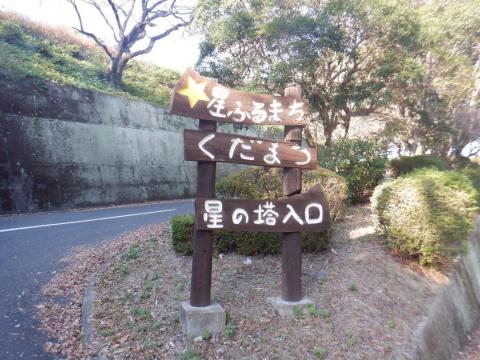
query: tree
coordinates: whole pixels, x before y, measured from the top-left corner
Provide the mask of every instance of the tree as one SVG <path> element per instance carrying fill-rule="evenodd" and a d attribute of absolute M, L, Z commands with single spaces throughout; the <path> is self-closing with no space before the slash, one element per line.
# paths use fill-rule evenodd
<path fill-rule="evenodd" d="M 411 154 L 423 154 L 427 151 L 446 158 L 460 158 L 465 148 L 470 150 L 468 155 L 473 156 L 478 149 L 473 144 L 478 144 L 480 140 L 480 34 L 480 14 L 477 0 L 450 1 L 438 0 L 421 4 L 416 10 L 419 15 L 421 30 L 420 35 L 421 49 L 415 58 L 424 68 L 423 80 L 417 82 L 401 93 L 395 101 L 397 105 L 395 111 L 390 111 L 389 115 L 391 119 L 387 124 L 384 135 L 388 141 L 394 138 L 399 150 Z"/>
<path fill-rule="evenodd" d="M 351 118 L 357 116 L 365 116 L 390 103 L 394 97 L 392 93 L 406 87 L 418 78 L 421 70 L 411 56 L 417 45 L 418 29 L 415 13 L 400 1 L 380 0 L 357 1 L 353 0 L 295 1 L 292 7 L 288 0 L 275 2 L 264 0 L 253 1 L 199 0 L 196 26 L 200 28 L 207 37 L 202 46 L 199 65 L 213 76 L 220 77 L 238 85 L 250 86 L 256 89 L 280 92 L 290 81 L 301 85 L 305 96 L 309 99 L 313 123 L 321 123 L 326 144 L 331 144 L 335 130 L 341 128 L 344 136 L 348 134 Z"/>
<path fill-rule="evenodd" d="M 74 29 L 93 40 L 104 52 L 110 60 L 110 79 L 112 86 L 116 89 L 120 88 L 123 71 L 130 60 L 151 51 L 157 41 L 166 37 L 175 31 L 190 24 L 191 20 L 191 11 L 187 6 L 177 5 L 177 0 L 65 0 L 73 6 L 79 22 L 79 27 Z M 114 46 L 109 46 L 100 36 L 89 31 L 85 28 L 80 3 L 95 10 L 107 26 L 114 41 Z"/>

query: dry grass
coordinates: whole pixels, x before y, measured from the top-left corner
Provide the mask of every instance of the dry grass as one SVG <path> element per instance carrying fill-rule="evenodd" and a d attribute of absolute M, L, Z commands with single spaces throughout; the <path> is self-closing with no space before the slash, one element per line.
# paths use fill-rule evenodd
<path fill-rule="evenodd" d="M 74 44 L 79 46 L 80 50 L 87 52 L 98 53 L 98 49 L 96 45 L 93 41 L 78 34 L 73 28 L 57 25 L 53 25 L 40 22 L 29 19 L 29 18 L 17 13 L 9 11 L 4 11 L 0 10 L 0 18 L 12 21 L 20 25 L 32 33 L 32 35 L 39 35 L 61 44 Z"/>

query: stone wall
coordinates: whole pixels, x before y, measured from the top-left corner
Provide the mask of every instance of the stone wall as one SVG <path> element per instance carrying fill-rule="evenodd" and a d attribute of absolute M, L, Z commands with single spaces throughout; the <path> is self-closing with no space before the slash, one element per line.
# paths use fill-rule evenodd
<path fill-rule="evenodd" d="M 141 102 L 104 94 L 95 91 L 53 84 L 39 84 L 31 78 L 9 83 L 0 78 L 0 198 L 1 212 L 22 212 L 95 205 L 114 204 L 173 198 L 193 197 L 196 184 L 196 163 L 183 161 L 183 128 L 197 129 L 198 121 L 169 115 L 167 110 Z M 262 136 L 255 130 L 225 124 L 218 127 L 219 131 Z M 217 171 L 219 178 L 239 166 L 218 163 Z"/>

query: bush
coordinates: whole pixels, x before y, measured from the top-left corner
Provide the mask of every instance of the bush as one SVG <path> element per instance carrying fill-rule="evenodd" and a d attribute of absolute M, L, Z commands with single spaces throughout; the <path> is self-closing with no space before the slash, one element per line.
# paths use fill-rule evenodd
<path fill-rule="evenodd" d="M 277 169 L 247 168 L 248 169 L 232 174 L 217 183 L 217 192 L 220 198 L 265 199 L 282 197 L 282 171 Z M 224 253 L 236 251 L 243 255 L 263 255 L 280 253 L 282 245 L 280 233 L 214 231 L 214 248 L 216 253 Z M 347 195 L 347 186 L 345 180 L 336 174 L 326 169 L 319 169 L 314 171 L 304 171 L 303 180 L 303 187 L 305 191 L 317 183 L 321 184 L 329 205 L 332 223 L 342 215 Z M 192 241 L 194 217 L 177 216 L 171 219 L 172 229 L 172 243 L 175 250 L 184 255 L 190 255 L 192 251 Z M 317 233 L 302 233 L 302 250 L 309 252 L 317 252 L 323 250 L 328 246 L 331 235 L 331 229 Z M 190 229 L 185 231 L 186 226 Z"/>
<path fill-rule="evenodd" d="M 178 215 L 173 217 L 170 222 L 172 231 L 172 245 L 175 251 L 179 253 L 185 255 L 191 255 L 193 250 L 191 241 L 187 240 L 193 238 L 194 223 L 195 223 L 194 217 L 191 215 Z"/>
<path fill-rule="evenodd" d="M 11 21 L 0 19 L 0 39 L 10 44 L 23 44 L 23 32 L 21 26 Z"/>
<path fill-rule="evenodd" d="M 429 155 L 416 155 L 418 156 L 404 157 L 399 157 L 401 158 L 391 160 L 389 164 L 389 169 L 391 172 L 393 177 L 398 177 L 406 174 L 418 169 L 425 168 L 434 168 L 440 170 L 448 170 L 449 167 L 447 161 L 437 156 Z"/>
<path fill-rule="evenodd" d="M 387 158 L 385 149 L 375 142 L 371 140 L 355 139 L 345 139 L 333 143 L 330 147 L 326 147 L 319 150 L 318 157 L 319 165 L 336 172 L 347 180 L 348 188 L 348 196 L 350 201 L 354 203 L 367 201 L 371 195 L 374 189 L 383 178 Z"/>
<path fill-rule="evenodd" d="M 480 166 L 476 165 L 478 166 L 471 165 L 464 168 L 460 170 L 461 173 L 469 178 L 474 188 L 476 189 L 477 193 L 477 203 L 479 207 L 480 205 Z"/>
<path fill-rule="evenodd" d="M 473 215 L 477 210 L 476 198 L 478 194 L 467 177 L 456 171 L 441 171 L 433 169 L 422 169 L 381 185 L 376 188 L 372 198 L 372 205 L 376 227 L 379 232 L 386 235 L 389 246 L 397 252 L 418 259 L 421 265 L 444 265 L 452 255 L 457 254 L 464 249 L 464 242 L 473 226 Z"/>

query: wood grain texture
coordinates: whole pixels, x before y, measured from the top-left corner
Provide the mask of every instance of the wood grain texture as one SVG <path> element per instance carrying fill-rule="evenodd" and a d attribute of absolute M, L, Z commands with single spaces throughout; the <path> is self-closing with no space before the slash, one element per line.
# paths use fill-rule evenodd
<path fill-rule="evenodd" d="M 286 142 L 281 142 L 257 138 L 202 131 L 184 130 L 184 148 L 185 160 L 190 161 L 210 161 L 234 163 L 273 167 L 289 167 L 309 169 L 317 169 L 317 155 L 315 149 L 311 148 L 300 148 L 298 145 Z M 273 153 L 274 153 L 279 161 L 273 161 Z"/>
<path fill-rule="evenodd" d="M 294 232 L 307 231 L 316 232 L 328 228 L 330 221 L 328 205 L 320 185 L 316 185 L 306 192 L 301 194 L 285 198 L 268 200 L 252 200 L 201 198 L 195 199 L 196 228 L 203 230 L 221 230 L 267 232 Z M 275 213 L 275 224 L 270 225 L 266 221 L 265 205 L 272 204 L 271 208 Z M 259 218 L 259 214 L 264 223 L 255 223 Z M 210 214 L 215 214 L 215 222 L 210 218 Z M 290 206 L 294 208 L 296 216 L 292 212 Z M 245 212 L 235 211 L 242 208 Z M 215 211 L 208 211 L 209 207 Z M 261 205 L 262 210 L 258 212 Z M 316 223 L 307 223 L 316 221 Z"/>
<path fill-rule="evenodd" d="M 191 282 L 190 303 L 192 306 L 201 307 L 209 306 L 211 302 L 211 280 L 212 266 L 213 244 L 213 235 L 211 231 L 200 230 L 196 226 L 194 230 L 193 243 L 192 270 Z M 197 196 L 206 197 L 215 197 L 216 162 L 211 162 L 199 161 L 197 164 Z M 199 129 L 208 131 L 216 132 L 216 122 L 199 120 Z"/>
<path fill-rule="evenodd" d="M 301 234 L 298 232 L 284 232 L 282 239 L 282 299 L 286 301 L 299 301 L 303 298 L 302 291 L 302 267 L 301 244 Z M 284 168 L 283 181 L 283 195 L 291 198 L 302 192 L 302 170 L 295 168 Z M 284 133 L 284 140 L 294 145 L 300 145 L 302 138 L 302 127 L 298 126 L 285 126 Z M 300 86 L 290 86 L 285 89 L 284 95 L 293 97 L 299 100 L 302 96 Z"/>
<path fill-rule="evenodd" d="M 288 125 L 307 126 L 307 121 L 306 117 L 308 110 L 308 101 L 294 96 L 275 96 L 263 94 L 257 94 L 244 92 L 227 88 L 218 84 L 210 79 L 201 76 L 190 67 L 182 76 L 176 85 L 173 92 L 170 109 L 170 113 L 193 118 L 197 118 L 219 122 L 224 122 L 259 125 Z M 180 93 L 184 89 L 189 85 L 189 77 L 199 84 L 206 83 L 203 91 L 207 100 L 200 100 L 192 107 L 189 101 L 189 97 Z M 228 96 L 219 110 L 213 103 L 208 109 L 209 102 L 214 98 L 212 91 L 214 87 L 220 90 L 215 92 L 228 92 Z M 282 112 L 277 113 L 279 121 L 275 121 L 273 102 L 277 102 L 281 105 Z M 242 111 L 250 114 L 250 118 L 247 116 L 241 121 L 242 116 L 235 112 L 239 104 Z M 264 104 L 264 107 L 254 115 L 254 102 Z M 295 103 L 304 103 L 301 107 L 293 111 L 289 108 Z M 260 122 L 263 117 L 263 109 L 267 114 L 267 118 Z M 213 112 L 217 116 L 212 116 Z"/>

